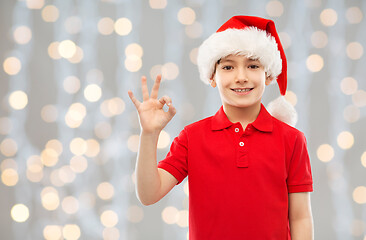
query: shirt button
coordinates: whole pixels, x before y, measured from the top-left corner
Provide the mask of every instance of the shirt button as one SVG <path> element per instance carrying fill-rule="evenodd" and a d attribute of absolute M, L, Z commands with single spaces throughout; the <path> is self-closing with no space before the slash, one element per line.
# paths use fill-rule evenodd
<path fill-rule="evenodd" d="M 240 146 L 244 146 L 244 142 L 240 142 L 239 144 Z"/>
<path fill-rule="evenodd" d="M 235 132 L 239 132 L 239 128 L 235 128 Z"/>

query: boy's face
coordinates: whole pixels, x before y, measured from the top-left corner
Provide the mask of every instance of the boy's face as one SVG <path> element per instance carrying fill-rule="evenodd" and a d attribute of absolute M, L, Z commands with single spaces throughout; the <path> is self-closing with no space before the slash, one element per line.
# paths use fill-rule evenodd
<path fill-rule="evenodd" d="M 258 60 L 250 59 L 244 56 L 230 55 L 221 59 L 216 66 L 216 70 L 212 80 L 214 80 L 211 85 L 217 84 L 223 105 L 227 107 L 241 107 L 239 108 L 251 107 L 255 105 L 261 104 L 261 99 L 266 85 L 270 84 L 272 79 L 266 76 L 263 65 Z"/>

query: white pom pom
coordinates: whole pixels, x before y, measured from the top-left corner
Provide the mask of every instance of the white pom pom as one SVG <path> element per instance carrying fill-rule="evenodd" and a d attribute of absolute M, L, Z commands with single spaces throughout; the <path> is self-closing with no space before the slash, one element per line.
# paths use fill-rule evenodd
<path fill-rule="evenodd" d="M 279 120 L 284 122 L 294 127 L 296 125 L 298 118 L 297 113 L 294 107 L 282 96 L 281 96 L 276 99 L 270 102 L 267 108 L 268 111 L 271 115 Z"/>

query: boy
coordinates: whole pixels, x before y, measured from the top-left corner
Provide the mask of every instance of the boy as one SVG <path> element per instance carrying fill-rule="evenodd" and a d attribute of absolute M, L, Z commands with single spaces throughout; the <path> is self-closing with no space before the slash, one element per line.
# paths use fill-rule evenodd
<path fill-rule="evenodd" d="M 154 204 L 167 194 L 175 185 L 181 183 L 185 177 L 189 175 L 189 238 L 193 240 L 224 239 L 234 240 L 247 239 L 299 240 L 304 239 L 313 239 L 313 226 L 309 193 L 313 190 L 310 164 L 304 135 L 296 129 L 271 116 L 262 104 L 261 100 L 265 87 L 277 78 L 281 94 L 286 93 L 286 58 L 273 22 L 262 18 L 246 16 L 235 16 L 228 21 L 199 47 L 198 63 L 201 79 L 210 82 L 212 87 L 218 87 L 223 105 L 215 115 L 186 126 L 174 140 L 165 159 L 156 164 L 156 150 L 159 133 L 177 112 L 168 96 L 157 99 L 161 76 L 158 76 L 149 97 L 145 76 L 142 80 L 143 103 L 139 102 L 129 90 L 129 95 L 138 110 L 141 128 L 140 144 L 136 169 L 137 196 L 144 205 Z M 170 107 L 167 113 L 163 111 L 164 103 Z"/>

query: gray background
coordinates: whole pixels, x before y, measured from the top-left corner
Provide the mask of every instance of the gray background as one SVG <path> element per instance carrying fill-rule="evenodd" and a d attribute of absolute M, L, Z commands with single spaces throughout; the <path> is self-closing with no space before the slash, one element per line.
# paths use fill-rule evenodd
<path fill-rule="evenodd" d="M 165 9 L 152 9 L 147 0 L 111 0 L 107 1 L 87 0 L 46 0 L 44 6 L 52 4 L 58 8 L 60 16 L 55 23 L 44 22 L 41 16 L 42 9 L 27 9 L 25 1 L 1 0 L 0 5 L 0 63 L 10 56 L 17 56 L 22 61 L 22 69 L 17 75 L 11 76 L 0 70 L 0 117 L 11 122 L 11 130 L 6 134 L 0 135 L 0 142 L 9 137 L 17 142 L 18 152 L 12 157 L 18 164 L 19 182 L 14 186 L 9 187 L 0 182 L 0 239 L 42 239 L 44 226 L 51 225 L 77 224 L 81 230 L 81 239 L 103 239 L 102 233 L 104 228 L 100 221 L 100 214 L 107 209 L 113 209 L 119 216 L 118 225 L 119 239 L 187 239 L 188 228 L 163 222 L 161 212 L 168 206 L 173 206 L 179 210 L 187 210 L 187 197 L 182 188 L 188 179 L 172 190 L 163 200 L 153 206 L 143 207 L 137 200 L 132 179 L 137 154 L 129 149 L 127 143 L 130 136 L 139 134 L 138 116 L 126 93 L 129 88 L 141 99 L 140 78 L 143 74 L 149 76 L 149 89 L 152 85 L 150 70 L 154 65 L 172 62 L 178 66 L 179 74 L 176 79 L 162 82 L 160 95 L 170 95 L 178 112 L 165 129 L 170 134 L 170 143 L 185 125 L 214 114 L 221 105 L 218 92 L 200 81 L 196 65 L 190 61 L 189 53 L 233 15 L 253 15 L 269 17 L 266 7 L 270 1 L 208 0 L 169 1 Z M 301 0 L 297 1 L 281 0 L 284 11 L 281 16 L 271 18 L 275 21 L 278 32 L 285 32 L 291 37 L 291 44 L 286 50 L 289 66 L 289 89 L 297 95 L 296 108 L 300 117 L 296 127 L 306 134 L 311 159 L 315 190 L 311 195 L 316 239 L 366 239 L 366 206 L 354 201 L 352 195 L 355 188 L 366 185 L 366 169 L 361 163 L 361 156 L 366 150 L 366 110 L 361 105 L 359 119 L 351 124 L 344 119 L 344 108 L 354 104 L 350 95 L 345 95 L 340 88 L 341 81 L 346 77 L 352 77 L 358 81 L 358 90 L 365 90 L 365 55 L 356 61 L 347 57 L 346 48 L 350 42 L 358 42 L 366 48 L 365 19 L 354 25 L 347 20 L 346 13 L 350 7 L 359 7 L 364 16 L 366 12 L 366 1 L 357 0 Z M 40 193 L 44 187 L 52 186 L 49 177 L 51 171 L 68 164 L 72 154 L 68 147 L 71 140 L 76 137 L 97 139 L 101 147 L 101 154 L 93 158 L 88 158 L 89 166 L 85 172 L 78 174 L 73 182 L 57 188 L 61 200 L 66 196 L 80 197 L 81 193 L 88 192 L 96 199 L 94 207 L 88 209 L 81 208 L 76 214 L 65 214 L 60 205 L 55 211 L 47 211 L 42 207 Z M 55 167 L 45 167 L 42 181 L 35 183 L 28 181 L 26 174 L 26 162 L 30 155 L 40 155 L 48 140 L 57 139 L 63 144 L 64 150 Z M 51 42 L 71 39 L 84 50 L 84 58 L 79 64 L 73 64 L 64 59 L 52 60 L 46 51 Z M 134 27 L 128 36 L 119 36 L 115 32 L 110 35 L 101 35 L 96 28 L 101 17 L 109 17 L 114 20 L 123 17 L 129 18 Z M 202 35 L 192 39 L 185 32 L 185 26 L 177 20 L 178 11 L 184 7 L 190 7 L 196 12 L 196 21 L 202 25 Z M 136 42 L 143 47 L 142 68 L 137 72 L 128 72 L 124 66 L 126 45 Z M 103 81 L 97 82 L 104 93 L 99 101 L 90 104 L 83 96 L 83 89 L 95 79 L 87 74 L 92 69 L 99 69 L 103 75 Z M 84 103 L 88 113 L 79 128 L 71 129 L 65 124 L 64 117 L 69 106 L 76 102 Z M 99 109 L 102 101 L 119 96 L 125 103 L 125 109 L 122 114 L 109 118 L 102 115 Z M 22 90 L 28 94 L 28 104 L 23 110 L 14 110 L 9 106 L 8 97 L 14 90 Z M 11 208 L 19 202 L 29 207 L 30 217 L 21 224 L 13 221 L 10 215 Z M 20 25 L 27 25 L 32 31 L 32 40 L 23 46 L 13 40 L 13 30 Z M 81 82 L 81 88 L 76 94 L 67 94 L 62 87 L 63 78 L 71 75 L 77 76 Z M 96 194 L 96 187 L 106 180 L 114 186 L 115 194 L 111 200 L 103 201 Z M 324 60 L 324 66 L 321 71 L 313 73 L 306 68 L 306 60 L 312 54 L 320 54 Z M 59 110 L 56 122 L 47 123 L 41 119 L 41 108 L 51 103 Z M 69 16 L 78 16 L 82 23 L 81 31 L 75 35 L 65 31 L 64 22 Z M 331 161 L 326 163 L 319 160 L 316 153 L 321 144 L 328 144 L 333 147 L 335 155 Z M 343 131 L 350 131 L 354 137 L 354 145 L 345 151 L 337 145 L 337 137 Z M 338 18 L 334 26 L 324 26 L 320 20 L 321 11 L 328 8 L 335 10 Z M 108 139 L 98 139 L 93 128 L 102 121 L 111 124 L 112 134 Z M 314 31 L 322 31 L 328 36 L 328 44 L 322 48 L 315 48 L 310 41 Z M 127 218 L 130 206 L 138 206 L 144 217 L 136 224 Z M 271 85 L 266 91 L 263 101 L 266 105 L 280 94 L 276 85 Z M 158 150 L 158 159 L 162 159 L 168 151 L 168 147 Z M 8 158 L 0 153 L 0 162 Z M 105 164 L 96 164 L 99 160 Z"/>

